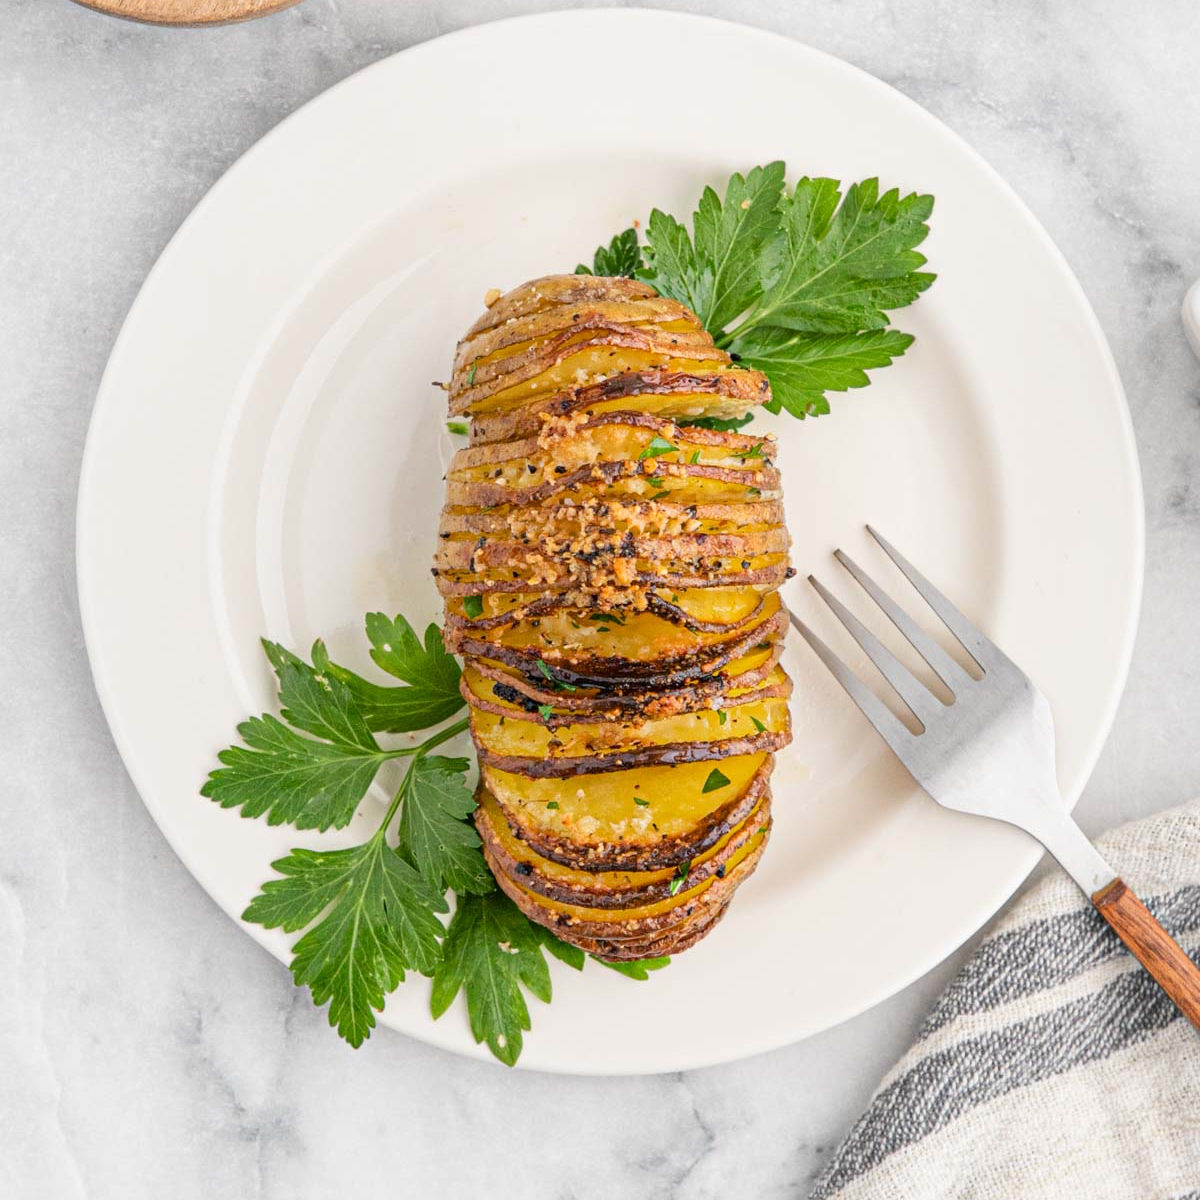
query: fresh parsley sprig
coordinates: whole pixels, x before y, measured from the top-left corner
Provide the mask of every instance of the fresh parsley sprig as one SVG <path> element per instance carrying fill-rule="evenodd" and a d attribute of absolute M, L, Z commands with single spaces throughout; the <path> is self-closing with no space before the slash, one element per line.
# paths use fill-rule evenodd
<path fill-rule="evenodd" d="M 704 189 L 690 229 L 656 208 L 647 222 L 645 246 L 639 244 L 637 228 L 627 229 L 595 253 L 593 272 L 634 276 L 692 308 L 718 345 L 743 365 L 763 371 L 771 381 L 773 400 L 765 407 L 804 418 L 829 412 L 828 393 L 866 386 L 868 370 L 888 365 L 912 344 L 913 336 L 890 328 L 888 312 L 911 304 L 936 278 L 922 269 L 927 259 L 915 248 L 926 238 L 934 198 L 892 189 L 881 193 L 876 178 L 849 185 L 844 194 L 837 180 L 804 177 L 788 190 L 782 161 L 731 176 L 723 199 L 711 188 Z"/>
<path fill-rule="evenodd" d="M 551 983 L 544 951 L 580 970 L 586 956 L 533 923 L 495 886 L 470 817 L 476 803 L 467 782 L 470 760 L 430 753 L 468 728 L 466 718 L 443 724 L 462 709 L 459 665 L 445 649 L 438 626 L 429 625 L 421 641 L 405 618 L 371 614 L 365 619 L 372 660 L 401 685 L 381 685 L 333 662 L 321 641 L 313 646 L 310 663 L 273 641 L 262 644 L 279 682 L 280 716 L 255 716 L 238 726 L 243 744 L 223 750 L 201 793 L 246 816 L 322 831 L 348 825 L 384 762 L 408 758 L 408 766 L 381 820 L 364 844 L 338 849 L 297 848 L 271 865 L 278 875 L 264 884 L 243 913 L 243 920 L 301 935 L 293 947 L 291 970 L 297 986 L 308 986 L 317 1005 L 329 1005 L 329 1021 L 353 1047 L 368 1039 L 388 995 L 412 972 L 433 977 L 431 1011 L 441 1017 L 460 990 L 464 991 L 473 1035 L 509 1066 L 517 1061 L 530 1020 L 524 991 L 549 1002 Z M 417 745 L 382 747 L 374 733 L 430 730 L 442 725 Z M 657 959 L 635 964 L 602 964 L 638 980 L 670 960 Z M 448 890 L 456 893 L 455 913 L 448 930 L 440 917 L 449 912 Z"/>

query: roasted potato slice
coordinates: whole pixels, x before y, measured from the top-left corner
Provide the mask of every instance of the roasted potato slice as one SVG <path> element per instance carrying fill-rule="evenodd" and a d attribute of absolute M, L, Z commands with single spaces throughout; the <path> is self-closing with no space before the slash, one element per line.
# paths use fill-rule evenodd
<path fill-rule="evenodd" d="M 498 868 L 530 892 L 566 903 L 598 908 L 629 908 L 669 898 L 680 890 L 679 871 L 675 867 L 649 871 L 586 871 L 544 858 L 512 833 L 495 799 L 481 787 L 474 821 Z M 690 862 L 687 882 L 695 886 L 711 876 L 724 877 L 730 858 L 758 828 L 769 821 L 770 801 L 766 795 L 738 827 L 729 831 L 716 844 Z"/>
<path fill-rule="evenodd" d="M 689 682 L 709 676 L 757 648 L 765 648 L 785 634 L 788 623 L 787 612 L 779 608 L 763 620 L 724 639 L 706 633 L 695 637 L 713 639 L 669 656 L 641 659 L 586 653 L 583 647 L 578 651 L 536 645 L 513 646 L 462 636 L 457 643 L 465 655 L 484 657 L 514 668 L 532 683 L 540 676 L 556 694 L 570 694 L 580 688 L 612 692 L 666 690 L 686 686 Z"/>
<path fill-rule="evenodd" d="M 569 274 L 544 276 L 530 281 L 498 297 L 468 330 L 464 342 L 497 325 L 548 309 L 605 301 L 624 302 L 640 299 L 657 298 L 657 293 L 647 284 L 627 278 Z"/>
<path fill-rule="evenodd" d="M 790 729 L 786 699 L 780 697 L 748 698 L 727 708 L 700 709 L 642 720 L 549 723 L 520 715 L 506 716 L 480 708 L 472 710 L 471 727 L 480 763 L 533 778 L 567 778 L 663 763 L 701 762 L 777 749 L 789 742 Z"/>
<path fill-rule="evenodd" d="M 657 369 L 617 374 L 593 384 L 526 401 L 515 408 L 475 414 L 470 433 L 472 445 L 508 441 L 536 435 L 550 418 L 581 414 L 590 417 L 615 412 L 639 412 L 669 419 L 686 426 L 689 418 L 712 417 L 726 419 L 743 417 L 755 406 L 770 399 L 769 383 L 759 371 L 720 366 L 703 371 L 686 372 Z"/>
<path fill-rule="evenodd" d="M 545 858 L 591 870 L 650 870 L 682 864 L 707 850 L 747 815 L 764 795 L 774 759 L 762 752 L 723 759 L 717 764 L 706 762 L 648 766 L 582 776 L 575 779 L 533 778 L 483 765 L 480 774 L 514 831 Z M 638 797 L 650 801 L 645 808 L 634 803 Z"/>
<path fill-rule="evenodd" d="M 499 360 L 504 356 L 520 355 L 528 348 L 544 344 L 556 335 L 566 332 L 576 333 L 597 328 L 608 329 L 631 328 L 697 332 L 711 342 L 694 314 L 682 304 L 670 299 L 654 296 L 629 300 L 598 300 L 583 304 L 545 308 L 518 318 L 507 320 L 459 343 L 454 360 L 454 374 L 469 373 L 471 368 Z"/>
<path fill-rule="evenodd" d="M 493 682 L 493 694 L 529 712 L 545 706 L 559 715 L 576 713 L 607 714 L 618 720 L 631 712 L 652 716 L 710 706 L 775 679 L 778 660 L 784 647 L 781 640 L 773 643 L 757 644 L 752 651 L 713 673 L 669 689 L 659 687 L 652 678 L 641 689 L 631 683 L 626 690 L 603 692 L 596 688 L 580 688 L 570 693 L 554 687 L 539 674 L 535 679 L 529 679 L 502 664 L 484 658 L 470 659 L 470 669 Z"/>
<path fill-rule="evenodd" d="M 485 844 L 484 852 L 500 886 L 529 918 L 549 928 L 561 938 L 567 930 L 573 935 L 596 939 L 641 939 L 663 934 L 693 920 L 700 920 L 717 912 L 753 870 L 765 846 L 769 832 L 769 822 L 757 828 L 729 859 L 723 877 L 710 876 L 693 887 L 686 878 L 677 895 L 635 907 L 618 910 L 588 907 L 556 901 L 531 891 L 503 872 Z"/>
<path fill-rule="evenodd" d="M 447 622 L 446 643 L 456 650 L 469 641 L 482 654 L 490 653 L 489 646 L 546 651 L 550 662 L 562 656 L 574 661 L 615 657 L 633 662 L 669 659 L 726 643 L 761 625 L 780 610 L 777 592 L 762 594 L 751 588 L 738 589 L 711 589 L 725 595 L 738 591 L 746 593 L 747 602 L 743 610 L 727 622 L 706 622 L 700 628 L 691 620 L 677 618 L 666 601 L 661 607 L 648 601 L 645 610 L 625 613 L 610 611 L 602 612 L 570 606 L 543 608 L 539 613 L 516 620 L 496 620 L 486 624 L 463 617 Z"/>

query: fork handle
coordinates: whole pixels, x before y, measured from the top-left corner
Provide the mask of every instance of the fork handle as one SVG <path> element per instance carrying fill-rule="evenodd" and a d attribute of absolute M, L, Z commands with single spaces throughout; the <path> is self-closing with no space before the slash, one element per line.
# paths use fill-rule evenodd
<path fill-rule="evenodd" d="M 1161 987 L 1193 1026 L 1200 1030 L 1200 968 L 1152 915 L 1141 900 L 1119 877 L 1090 896 L 1092 903 L 1129 949 Z"/>

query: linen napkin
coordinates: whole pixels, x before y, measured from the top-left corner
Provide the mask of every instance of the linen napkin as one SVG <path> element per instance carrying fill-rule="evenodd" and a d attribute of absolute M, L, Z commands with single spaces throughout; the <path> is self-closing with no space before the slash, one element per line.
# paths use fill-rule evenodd
<path fill-rule="evenodd" d="M 1030 889 L 988 935 L 938 1001 L 909 1051 L 891 1071 L 812 1192 L 811 1200 L 927 1200 L 1076 1200 L 1200 1200 L 1200 1034 L 1187 1023 L 1062 871 L 1055 870 Z M 1200 800 L 1118 829 L 1097 842 L 1105 857 L 1195 960 L 1200 946 Z"/>

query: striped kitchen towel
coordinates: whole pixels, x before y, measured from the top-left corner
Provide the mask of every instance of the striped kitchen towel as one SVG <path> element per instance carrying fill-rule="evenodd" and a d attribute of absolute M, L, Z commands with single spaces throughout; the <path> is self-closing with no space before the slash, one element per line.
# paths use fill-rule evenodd
<path fill-rule="evenodd" d="M 1183 1019 L 1062 871 L 1054 870 L 1027 892 L 990 932 L 937 1003 L 914 1044 L 885 1080 L 822 1176 L 810 1200 L 946 1200 L 1200 1200 L 1200 1035 Z M 1112 831 L 1098 842 L 1103 854 L 1195 959 L 1200 947 L 1200 806 L 1200 801 Z"/>

